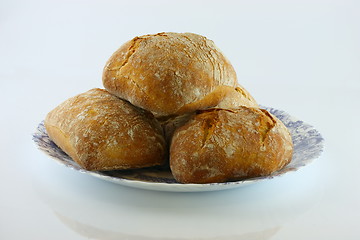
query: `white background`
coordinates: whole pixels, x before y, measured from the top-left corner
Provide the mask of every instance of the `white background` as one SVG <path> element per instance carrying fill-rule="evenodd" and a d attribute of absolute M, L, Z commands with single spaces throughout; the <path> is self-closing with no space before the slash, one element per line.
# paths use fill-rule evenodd
<path fill-rule="evenodd" d="M 359 119 L 360 87 L 360 1 L 183 1 L 87 1 L 83 0 L 45 1 L 13 1 L 1 0 L 0 5 L 0 172 L 0 239 L 158 239 L 162 240 L 195 239 L 275 239 L 328 239 L 359 239 L 360 197 Z M 36 149 L 31 137 L 37 125 L 52 108 L 69 97 L 96 87 L 102 87 L 101 79 L 102 69 L 107 59 L 121 44 L 135 36 L 163 31 L 192 32 L 204 35 L 213 40 L 231 61 L 237 71 L 239 82 L 248 89 L 260 104 L 281 109 L 315 126 L 325 138 L 325 150 L 321 157 L 299 171 L 279 178 L 238 189 L 204 193 L 169 193 L 134 189 L 102 181 L 61 166 Z"/>

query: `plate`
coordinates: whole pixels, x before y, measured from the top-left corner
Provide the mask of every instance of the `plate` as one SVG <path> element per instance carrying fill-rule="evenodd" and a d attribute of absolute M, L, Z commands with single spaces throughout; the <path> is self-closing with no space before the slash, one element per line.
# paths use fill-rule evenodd
<path fill-rule="evenodd" d="M 257 182 L 271 179 L 275 177 L 281 176 L 289 172 L 294 172 L 310 163 L 319 156 L 323 150 L 324 140 L 320 133 L 312 126 L 291 116 L 286 112 L 270 107 L 261 107 L 264 108 L 281 120 L 288 128 L 292 136 L 294 147 L 293 157 L 290 163 L 282 169 L 268 176 L 254 178 L 238 181 L 234 181 L 221 183 L 199 184 L 184 184 L 176 182 L 168 168 L 155 167 L 143 169 L 133 170 L 105 171 L 88 171 L 82 168 L 57 146 L 49 137 L 46 132 L 43 122 L 39 124 L 36 131 L 33 135 L 33 139 L 40 150 L 44 152 L 53 159 L 62 164 L 81 173 L 87 174 L 104 180 L 131 187 L 151 190 L 177 192 L 194 192 L 222 190 L 249 185 Z"/>

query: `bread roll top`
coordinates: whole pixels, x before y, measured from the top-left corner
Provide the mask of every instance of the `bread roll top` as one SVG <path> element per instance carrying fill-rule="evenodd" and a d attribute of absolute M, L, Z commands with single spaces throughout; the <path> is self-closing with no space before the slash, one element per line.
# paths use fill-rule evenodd
<path fill-rule="evenodd" d="M 287 129 L 282 122 L 265 110 L 261 109 L 244 107 L 240 107 L 233 110 L 225 109 L 214 109 L 202 111 L 182 126 L 175 130 L 171 143 L 170 150 L 170 165 L 173 175 L 179 182 L 186 183 L 201 183 L 222 182 L 230 180 L 236 180 L 261 176 L 268 175 L 282 168 L 291 161 L 292 153 L 292 142 L 291 137 Z"/>
<path fill-rule="evenodd" d="M 237 78 L 234 69 L 229 61 L 215 45 L 212 41 L 202 36 L 191 33 L 173 33 L 169 32 L 137 37 L 121 46 L 109 59 L 103 71 L 103 84 L 108 91 L 128 101 L 137 106 L 150 111 L 157 117 L 163 116 L 184 114 L 199 109 L 217 106 L 227 94 L 228 90 L 221 87 L 226 86 L 234 90 L 237 85 Z M 255 101 L 250 95 L 250 101 Z"/>

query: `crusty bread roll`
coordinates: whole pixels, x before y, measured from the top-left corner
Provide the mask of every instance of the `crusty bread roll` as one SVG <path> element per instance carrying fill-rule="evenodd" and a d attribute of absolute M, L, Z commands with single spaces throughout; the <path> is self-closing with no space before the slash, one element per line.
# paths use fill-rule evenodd
<path fill-rule="evenodd" d="M 255 101 L 243 87 L 238 86 L 236 74 L 230 62 L 214 44 L 211 40 L 199 35 L 191 33 L 172 33 L 168 32 L 137 37 L 125 43 L 110 57 L 103 71 L 103 85 L 110 92 L 130 102 L 136 106 L 149 110 L 157 117 L 185 114 L 196 110 L 203 109 L 220 105 L 227 108 L 226 103 L 230 103 L 235 106 L 243 105 L 253 107 L 257 106 Z M 240 91 L 234 91 L 236 87 Z M 225 103 L 221 103 L 225 98 Z"/>
<path fill-rule="evenodd" d="M 282 168 L 291 161 L 293 147 L 291 137 L 287 129 L 282 122 L 265 110 L 256 108 L 250 108 L 242 106 L 237 109 L 212 109 L 201 111 L 181 127 L 175 130 L 171 143 L 170 150 L 170 164 L 171 170 L 176 180 L 182 183 L 208 183 L 229 181 L 268 175 Z"/>
<path fill-rule="evenodd" d="M 151 113 L 140 109 L 123 100 L 122 100 L 102 89 L 93 89 L 66 100 L 47 115 L 44 123 L 49 137 L 79 165 L 88 170 L 109 170 L 139 168 L 164 164 L 167 150 L 161 126 Z"/>

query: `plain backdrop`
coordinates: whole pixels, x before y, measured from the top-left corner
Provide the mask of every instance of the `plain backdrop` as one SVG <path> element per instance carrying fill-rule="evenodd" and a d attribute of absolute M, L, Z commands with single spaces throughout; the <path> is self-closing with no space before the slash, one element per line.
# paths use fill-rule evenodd
<path fill-rule="evenodd" d="M 182 239 L 308 239 L 359 239 L 358 220 L 360 216 L 359 161 L 360 45 L 360 0 L 326 1 L 266 1 L 262 0 L 248 1 L 188 1 L 143 1 L 87 0 L 40 1 L 0 0 L 0 188 L 0 239 Z M 239 83 L 246 87 L 260 104 L 281 109 L 315 126 L 325 138 L 325 150 L 322 156 L 300 171 L 284 177 L 242 189 L 202 194 L 183 194 L 161 193 L 131 189 L 91 178 L 57 165 L 36 149 L 30 138 L 37 125 L 51 109 L 69 97 L 96 87 L 102 87 L 101 74 L 106 61 L 119 46 L 135 36 L 165 31 L 198 33 L 211 39 L 231 61 L 237 73 Z"/>

